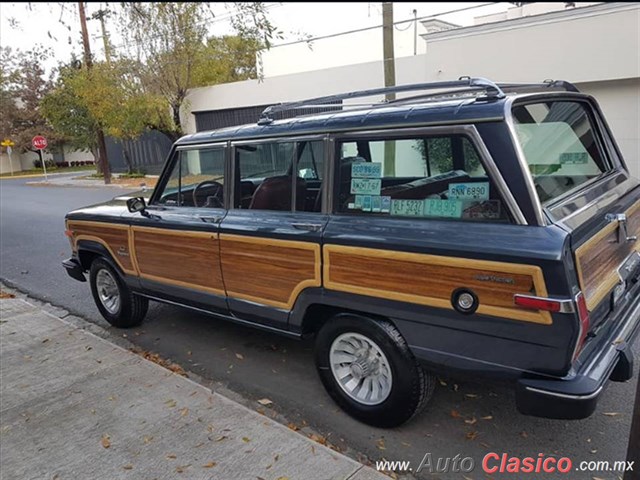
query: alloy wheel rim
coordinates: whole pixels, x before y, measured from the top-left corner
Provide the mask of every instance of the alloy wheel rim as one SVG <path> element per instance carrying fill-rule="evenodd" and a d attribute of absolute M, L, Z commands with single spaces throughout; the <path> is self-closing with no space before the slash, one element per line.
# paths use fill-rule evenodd
<path fill-rule="evenodd" d="M 96 278 L 96 287 L 100 301 L 104 308 L 111 314 L 118 314 L 120 307 L 120 293 L 116 281 L 110 272 L 104 268 L 98 271 Z"/>
<path fill-rule="evenodd" d="M 340 388 L 352 399 L 364 405 L 377 405 L 387 400 L 392 388 L 392 372 L 387 358 L 378 345 L 369 338 L 361 334 L 353 332 L 349 332 L 340 335 L 333 342 L 330 349 L 329 360 L 332 373 Z"/>

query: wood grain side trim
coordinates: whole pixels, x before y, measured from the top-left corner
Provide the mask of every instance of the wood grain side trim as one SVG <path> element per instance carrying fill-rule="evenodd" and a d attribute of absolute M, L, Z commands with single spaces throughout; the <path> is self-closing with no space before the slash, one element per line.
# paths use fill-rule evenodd
<path fill-rule="evenodd" d="M 141 278 L 179 287 L 192 289 L 225 297 L 226 293 L 224 287 L 220 266 L 219 238 L 217 232 L 188 231 L 149 227 L 131 226 L 131 240 L 134 249 L 133 260 Z"/>
<path fill-rule="evenodd" d="M 618 232 L 619 226 L 617 222 L 611 222 L 604 227 L 575 251 L 576 265 L 580 287 L 585 296 L 588 310 L 592 311 L 611 291 L 620 281 L 617 270 L 624 260 L 635 251 L 640 251 L 640 241 L 625 244 L 618 243 Z M 640 236 L 640 200 L 626 210 L 628 235 Z"/>
<path fill-rule="evenodd" d="M 542 271 L 539 266 L 469 259 L 337 245 L 324 245 L 323 250 L 323 279 L 325 288 L 334 290 L 453 310 L 450 299 L 453 290 L 462 287 L 471 288 L 479 297 L 481 303 L 477 313 L 547 325 L 553 324 L 550 312 L 520 309 L 513 304 L 514 293 L 534 294 L 545 298 L 548 294 Z M 499 284 L 475 279 L 477 275 L 501 276 L 510 275 L 513 283 Z"/>
<path fill-rule="evenodd" d="M 129 227 L 126 225 L 103 222 L 99 222 L 75 220 L 68 220 L 66 228 L 72 231 L 72 243 L 74 250 L 77 250 L 79 241 L 83 240 L 92 241 L 100 244 L 105 247 L 113 259 L 123 272 L 129 275 L 137 276 L 137 270 L 131 256 L 132 251 L 129 239 Z M 118 253 L 124 246 L 126 255 L 119 255 Z"/>
<path fill-rule="evenodd" d="M 236 298 L 291 311 L 300 292 L 305 288 L 322 286 L 320 244 L 310 242 L 254 237 L 220 233 L 222 266 L 228 298 Z"/>

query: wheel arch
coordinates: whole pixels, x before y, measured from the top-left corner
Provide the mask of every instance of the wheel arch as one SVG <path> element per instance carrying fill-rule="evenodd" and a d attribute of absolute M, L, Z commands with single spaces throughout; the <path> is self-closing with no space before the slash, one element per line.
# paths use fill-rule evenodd
<path fill-rule="evenodd" d="M 115 260 L 108 249 L 103 245 L 101 243 L 89 240 L 79 240 L 77 245 L 78 259 L 82 267 L 85 271 L 89 271 L 92 263 L 96 258 L 102 258 L 124 278 L 125 274 L 122 269 Z"/>

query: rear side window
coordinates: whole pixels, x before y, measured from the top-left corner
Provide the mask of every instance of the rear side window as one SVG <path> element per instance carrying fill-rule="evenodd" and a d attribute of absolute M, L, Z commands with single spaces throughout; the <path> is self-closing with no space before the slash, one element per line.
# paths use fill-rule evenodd
<path fill-rule="evenodd" d="M 553 101 L 515 106 L 513 110 L 514 124 L 518 142 L 522 148 L 541 202 L 549 202 L 610 170 L 597 140 L 592 117 L 585 103 L 568 101 Z"/>
<path fill-rule="evenodd" d="M 339 194 L 337 200 L 338 212 L 362 215 L 370 215 L 474 221 L 509 222 L 510 217 L 499 193 L 485 172 L 478 153 L 471 141 L 464 135 L 451 135 L 399 138 L 354 139 L 338 143 Z"/>

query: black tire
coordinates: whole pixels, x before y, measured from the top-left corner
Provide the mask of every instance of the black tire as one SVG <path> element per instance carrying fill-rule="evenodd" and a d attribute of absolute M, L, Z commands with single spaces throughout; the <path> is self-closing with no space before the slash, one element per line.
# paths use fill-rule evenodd
<path fill-rule="evenodd" d="M 425 407 L 432 395 L 435 387 L 436 378 L 422 369 L 409 349 L 406 342 L 398 330 L 389 322 L 351 314 L 340 314 L 327 321 L 320 330 L 316 339 L 315 350 L 316 366 L 322 382 L 327 391 L 337 404 L 350 415 L 363 422 L 373 426 L 386 428 L 398 426 L 408 421 Z M 330 352 L 333 344 L 342 334 L 359 334 L 373 342 L 386 357 L 392 380 L 390 390 L 386 399 L 375 405 L 366 404 L 356 400 L 346 393 L 334 374 L 330 364 Z M 361 389 L 363 384 L 359 383 Z"/>
<path fill-rule="evenodd" d="M 139 326 L 142 322 L 148 310 L 148 299 L 135 294 L 128 288 L 119 274 L 104 258 L 96 258 L 92 263 L 90 269 L 90 285 L 92 294 L 95 302 L 101 314 L 112 326 L 120 328 L 128 328 Z M 103 276 L 107 274 L 113 279 L 119 296 L 119 304 L 110 311 L 102 301 L 98 292 L 97 278 L 101 271 Z"/>

